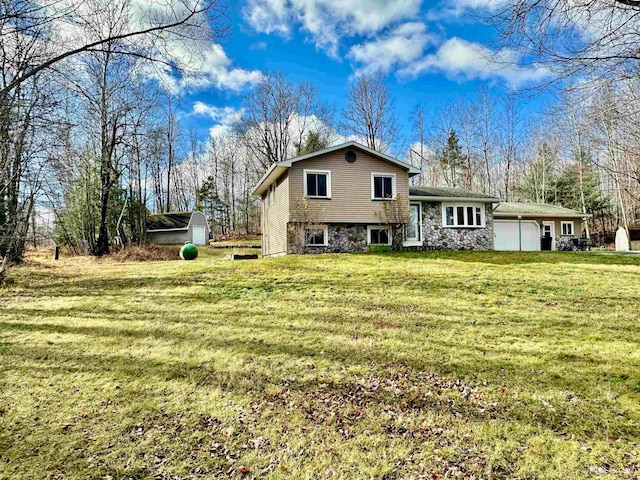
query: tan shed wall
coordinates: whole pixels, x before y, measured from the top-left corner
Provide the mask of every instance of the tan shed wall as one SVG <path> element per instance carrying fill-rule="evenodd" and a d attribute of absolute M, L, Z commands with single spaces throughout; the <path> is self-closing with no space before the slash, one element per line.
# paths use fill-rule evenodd
<path fill-rule="evenodd" d="M 179 244 L 183 244 L 190 239 L 188 230 L 183 230 L 179 231 L 150 232 L 147 233 L 147 242 L 163 245 Z"/>
<path fill-rule="evenodd" d="M 275 182 L 275 193 L 269 193 L 269 189 L 262 197 L 261 207 L 262 209 L 262 252 L 263 256 L 285 255 L 287 251 L 287 225 L 289 221 L 289 190 L 288 173 L 286 173 Z M 268 197 L 273 194 L 271 201 Z"/>
<path fill-rule="evenodd" d="M 289 171 L 291 220 L 296 221 L 320 223 L 328 222 L 345 223 L 367 223 L 372 224 L 385 223 L 382 205 L 384 201 L 374 201 L 371 197 L 371 173 L 396 173 L 396 194 L 408 199 L 408 174 L 406 169 L 383 160 L 355 148 L 346 148 L 316 157 L 294 163 Z M 331 170 L 331 199 L 308 199 L 308 214 L 304 214 L 304 176 L 302 172 L 306 169 Z M 358 159 L 353 163 L 348 163 L 345 159 L 346 150 L 355 150 Z"/>

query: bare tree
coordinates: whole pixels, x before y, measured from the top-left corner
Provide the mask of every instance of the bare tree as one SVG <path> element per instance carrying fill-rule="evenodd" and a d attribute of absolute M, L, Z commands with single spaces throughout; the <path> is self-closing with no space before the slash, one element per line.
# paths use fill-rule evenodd
<path fill-rule="evenodd" d="M 25 0 L 1 0 L 0 5 L 0 21 L 11 27 L 0 29 L 0 37 L 4 42 L 4 37 L 16 31 L 32 36 L 36 32 L 42 41 L 40 45 L 44 52 L 41 58 L 15 76 L 0 88 L 0 98 L 38 73 L 51 68 L 67 59 L 83 53 L 101 51 L 108 45 L 118 45 L 118 49 L 111 52 L 165 63 L 171 40 L 178 38 L 185 40 L 201 38 L 201 30 L 206 30 L 209 39 L 223 36 L 227 29 L 219 24 L 222 14 L 217 0 L 177 0 L 145 2 L 146 8 L 141 8 L 141 3 L 134 3 L 130 0 L 110 0 L 106 2 L 86 2 L 82 0 L 72 0 L 66 3 L 55 0 L 45 0 L 42 4 Z M 119 29 L 102 29 L 96 21 L 106 7 L 126 20 Z M 80 32 L 73 43 L 58 34 L 66 29 Z M 180 68 L 179 64 L 172 62 L 171 67 Z"/>
<path fill-rule="evenodd" d="M 640 3 L 636 0 L 586 0 L 578 2 L 562 0 L 508 0 L 488 15 L 500 34 L 500 47 L 517 51 L 532 64 L 543 66 L 555 74 L 555 79 L 565 79 L 576 74 L 592 75 L 589 85 L 616 82 L 636 76 L 640 54 L 637 47 L 640 42 Z M 587 83 L 573 84 L 574 89 L 588 84 Z"/>
<path fill-rule="evenodd" d="M 243 99 L 243 115 L 236 124 L 236 132 L 243 144 L 265 171 L 272 164 L 285 160 L 294 153 L 296 145 L 303 145 L 310 131 L 317 133 L 329 143 L 332 132 L 332 110 L 318 100 L 316 87 L 309 83 L 296 85 L 289 81 L 283 73 L 267 74 L 253 91 Z"/>
<path fill-rule="evenodd" d="M 491 96 L 489 89 L 485 87 L 481 87 L 478 91 L 477 106 L 477 137 L 479 141 L 479 148 L 484 170 L 483 181 L 483 190 L 488 193 L 493 193 L 492 173 L 491 173 L 494 160 L 496 129 L 496 110 L 494 100 Z"/>
<path fill-rule="evenodd" d="M 429 183 L 430 163 L 427 156 L 428 152 L 426 145 L 427 140 L 426 131 L 426 111 L 422 105 L 416 105 L 410 115 L 412 126 L 412 133 L 414 141 L 410 146 L 409 157 L 412 165 L 420 169 L 421 173 L 410 180 L 418 184 L 425 184 Z"/>
<path fill-rule="evenodd" d="M 363 140 L 368 147 L 384 153 L 396 144 L 399 139 L 400 129 L 396 118 L 393 112 L 394 102 L 389 92 L 389 88 L 382 73 L 378 73 L 373 75 L 360 77 L 348 87 L 348 105 L 343 112 L 343 119 L 342 128 L 351 135 Z"/>

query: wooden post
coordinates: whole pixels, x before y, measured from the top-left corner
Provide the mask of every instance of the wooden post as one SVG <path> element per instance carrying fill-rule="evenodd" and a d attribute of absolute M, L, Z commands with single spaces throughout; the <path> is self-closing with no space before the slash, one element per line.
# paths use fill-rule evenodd
<path fill-rule="evenodd" d="M 55 261 L 59 260 L 59 247 L 57 244 L 55 247 L 54 258 Z"/>

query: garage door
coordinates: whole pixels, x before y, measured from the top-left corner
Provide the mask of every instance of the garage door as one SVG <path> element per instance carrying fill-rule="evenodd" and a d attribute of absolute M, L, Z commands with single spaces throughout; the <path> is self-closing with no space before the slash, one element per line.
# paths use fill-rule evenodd
<path fill-rule="evenodd" d="M 519 245 L 520 238 L 518 221 L 494 220 L 494 246 L 495 250 L 509 251 L 508 250 L 516 251 L 520 250 Z M 536 251 L 540 250 L 540 228 L 537 222 L 528 220 L 524 220 L 520 222 L 522 245 L 522 251 Z"/>
<path fill-rule="evenodd" d="M 193 243 L 197 245 L 202 245 L 206 244 L 205 236 L 206 232 L 204 226 L 193 226 Z"/>

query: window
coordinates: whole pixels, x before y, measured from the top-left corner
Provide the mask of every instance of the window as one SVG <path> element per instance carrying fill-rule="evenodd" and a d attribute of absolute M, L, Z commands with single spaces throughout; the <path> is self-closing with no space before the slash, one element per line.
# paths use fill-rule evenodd
<path fill-rule="evenodd" d="M 395 194 L 396 178 L 395 174 L 376 173 L 372 173 L 372 200 L 378 200 L 395 199 Z"/>
<path fill-rule="evenodd" d="M 305 229 L 305 246 L 328 246 L 328 230 L 327 226 L 319 226 L 317 227 L 311 227 Z"/>
<path fill-rule="evenodd" d="M 459 205 L 443 204 L 442 211 L 443 225 L 447 227 L 485 227 L 484 210 L 484 205 Z"/>
<path fill-rule="evenodd" d="M 562 222 L 561 223 L 561 227 L 562 235 L 565 236 L 573 236 L 574 234 L 574 223 L 571 221 L 564 221 Z"/>
<path fill-rule="evenodd" d="M 368 244 L 373 245 L 391 245 L 391 233 L 389 227 L 381 226 L 368 226 Z"/>
<path fill-rule="evenodd" d="M 421 237 L 420 232 L 421 208 L 420 204 L 410 204 L 409 218 L 409 222 L 405 229 L 405 242 L 414 242 L 419 243 Z"/>
<path fill-rule="evenodd" d="M 331 198 L 331 171 L 304 170 L 304 196 L 311 198 Z"/>

